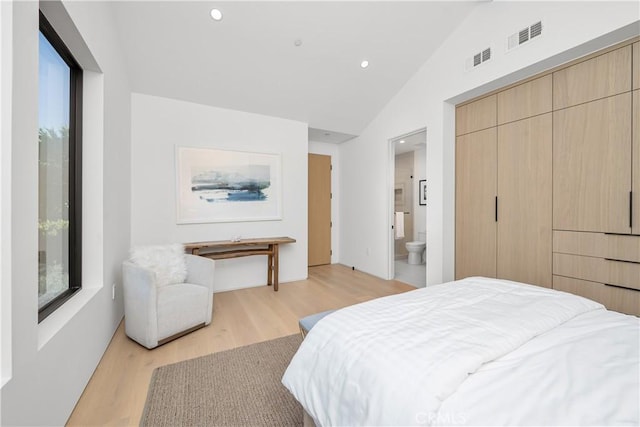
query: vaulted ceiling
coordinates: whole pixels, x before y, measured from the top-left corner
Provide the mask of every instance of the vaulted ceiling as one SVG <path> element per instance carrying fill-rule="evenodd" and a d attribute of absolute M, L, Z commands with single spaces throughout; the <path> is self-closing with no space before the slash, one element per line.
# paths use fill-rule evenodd
<path fill-rule="evenodd" d="M 335 132 L 358 135 L 381 109 L 463 20 L 478 3 L 455 1 L 341 1 L 230 2 L 188 1 L 119 1 L 112 3 L 128 66 L 132 89 L 137 92 L 185 100 L 203 104 L 308 122 L 310 127 L 322 130 L 319 135 Z M 220 9 L 223 20 L 214 21 L 209 14 L 212 8 Z M 360 66 L 362 60 L 370 61 L 367 69 Z"/>

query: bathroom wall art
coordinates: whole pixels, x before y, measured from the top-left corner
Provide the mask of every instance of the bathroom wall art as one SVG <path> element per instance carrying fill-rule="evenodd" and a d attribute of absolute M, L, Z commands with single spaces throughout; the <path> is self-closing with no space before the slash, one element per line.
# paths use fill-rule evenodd
<path fill-rule="evenodd" d="M 427 191 L 426 180 L 420 180 L 418 190 L 419 188 L 419 196 L 418 194 L 419 205 L 426 205 L 427 193 Z"/>
<path fill-rule="evenodd" d="M 258 153 L 202 148 L 176 147 L 177 224 L 195 223 L 282 220 L 281 169 L 281 154 Z"/>

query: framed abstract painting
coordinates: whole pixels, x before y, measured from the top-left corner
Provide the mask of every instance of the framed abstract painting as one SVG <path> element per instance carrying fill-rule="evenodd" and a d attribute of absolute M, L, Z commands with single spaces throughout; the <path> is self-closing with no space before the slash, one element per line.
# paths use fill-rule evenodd
<path fill-rule="evenodd" d="M 177 224 L 195 223 L 282 220 L 281 169 L 281 154 L 260 153 L 200 148 L 176 147 L 177 199 Z"/>

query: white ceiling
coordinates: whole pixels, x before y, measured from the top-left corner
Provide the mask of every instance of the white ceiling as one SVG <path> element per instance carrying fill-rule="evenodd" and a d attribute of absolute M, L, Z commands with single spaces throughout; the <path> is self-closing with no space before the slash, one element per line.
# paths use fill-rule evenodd
<path fill-rule="evenodd" d="M 355 1 L 216 2 L 200 1 L 121 1 L 112 3 L 128 66 L 132 91 L 307 122 L 320 136 L 334 132 L 357 136 L 383 107 L 477 4 L 473 2 L 445 1 L 411 1 L 407 2 Z M 213 6 L 223 11 L 223 21 L 213 21 L 209 14 Z M 359 67 L 363 58 L 371 63 L 366 70 Z M 296 39 L 303 41 L 300 47 L 293 45 Z"/>

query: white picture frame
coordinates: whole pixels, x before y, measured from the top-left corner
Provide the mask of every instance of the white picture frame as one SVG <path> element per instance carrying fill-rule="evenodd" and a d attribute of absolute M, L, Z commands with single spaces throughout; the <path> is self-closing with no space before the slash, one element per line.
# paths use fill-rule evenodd
<path fill-rule="evenodd" d="M 176 178 L 177 224 L 258 221 L 282 220 L 281 163 L 281 154 L 275 154 L 176 146 Z"/>

